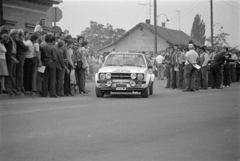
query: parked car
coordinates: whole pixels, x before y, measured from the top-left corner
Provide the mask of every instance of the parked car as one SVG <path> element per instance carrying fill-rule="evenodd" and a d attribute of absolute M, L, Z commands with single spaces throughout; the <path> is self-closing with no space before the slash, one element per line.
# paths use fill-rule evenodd
<path fill-rule="evenodd" d="M 102 68 L 99 69 L 98 73 L 95 74 L 95 92 L 97 97 L 102 97 L 106 94 L 111 94 L 111 92 L 140 92 L 142 97 L 147 97 L 153 94 L 153 88 L 155 77 L 152 71 L 153 66 L 148 58 L 144 54 L 140 53 L 131 53 L 121 52 L 119 53 L 110 53 L 106 58 Z"/>

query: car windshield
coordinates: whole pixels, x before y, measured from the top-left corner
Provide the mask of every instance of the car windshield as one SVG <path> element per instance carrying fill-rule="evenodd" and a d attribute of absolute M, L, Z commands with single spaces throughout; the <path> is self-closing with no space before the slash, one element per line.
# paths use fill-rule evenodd
<path fill-rule="evenodd" d="M 104 66 L 133 66 L 144 67 L 146 66 L 144 60 L 143 56 L 139 54 L 110 54 L 107 58 L 105 62 Z"/>

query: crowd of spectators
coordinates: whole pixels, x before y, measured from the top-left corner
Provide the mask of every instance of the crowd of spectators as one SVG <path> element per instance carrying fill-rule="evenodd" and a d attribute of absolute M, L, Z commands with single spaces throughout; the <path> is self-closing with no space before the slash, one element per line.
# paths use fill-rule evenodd
<path fill-rule="evenodd" d="M 187 48 L 182 48 L 175 45 L 166 49 L 164 53 L 158 55 L 155 59 L 150 56 L 150 60 L 151 58 L 155 67 L 155 74 L 158 80 L 163 80 L 165 75 L 167 82 L 165 88 L 177 89 L 181 90 L 185 92 L 190 91 L 197 91 L 200 89 L 205 90 L 209 87 L 213 89 L 222 89 L 230 86 L 234 82 L 240 82 L 240 53 L 236 48 L 222 47 L 216 46 L 213 50 L 205 46 L 201 47 L 194 45 L 191 40 Z"/>
<path fill-rule="evenodd" d="M 6 26 L 0 26 L 0 84 L 0 94 L 18 95 L 29 94 L 38 94 L 43 97 L 47 97 L 48 96 L 57 98 L 64 96 L 72 96 L 76 93 L 85 94 L 91 91 L 86 90 L 85 84 L 87 77 L 93 78 L 94 71 L 93 66 L 97 62 L 102 61 L 97 59 L 97 55 L 89 50 L 88 43 L 81 35 L 74 38 L 69 34 L 69 31 L 63 32 L 57 35 L 45 32 L 43 29 L 45 22 L 45 18 L 40 18 L 35 28 L 33 33 L 30 33 L 21 29 L 13 29 L 9 30 Z"/>

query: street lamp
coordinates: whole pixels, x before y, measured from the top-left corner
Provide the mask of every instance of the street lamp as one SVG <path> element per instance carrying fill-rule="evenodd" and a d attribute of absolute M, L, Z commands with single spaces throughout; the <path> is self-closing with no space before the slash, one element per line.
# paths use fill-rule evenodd
<path fill-rule="evenodd" d="M 214 28 L 215 25 L 219 25 L 221 28 L 219 30 L 221 33 L 223 28 L 222 25 L 219 23 L 217 23 L 213 25 Z"/>
<path fill-rule="evenodd" d="M 161 13 L 162 14 L 157 15 L 157 21 L 159 17 L 160 16 L 162 15 L 166 17 L 166 22 L 170 21 L 165 14 Z M 157 24 L 158 24 L 158 23 L 157 22 Z"/>

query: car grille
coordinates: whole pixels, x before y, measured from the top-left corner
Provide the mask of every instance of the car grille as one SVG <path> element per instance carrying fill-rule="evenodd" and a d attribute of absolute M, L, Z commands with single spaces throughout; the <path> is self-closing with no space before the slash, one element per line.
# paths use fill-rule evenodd
<path fill-rule="evenodd" d="M 131 79 L 131 74 L 129 73 L 111 73 L 111 79 Z"/>

